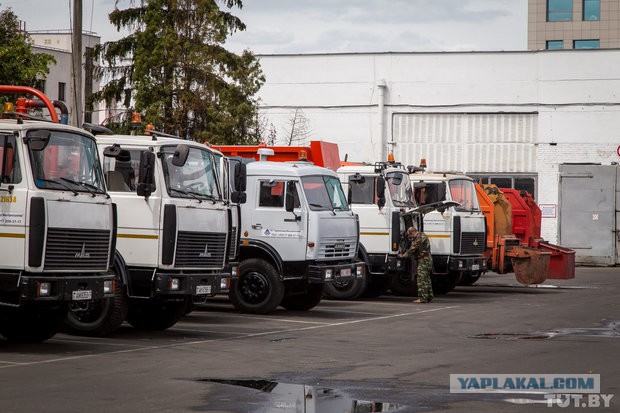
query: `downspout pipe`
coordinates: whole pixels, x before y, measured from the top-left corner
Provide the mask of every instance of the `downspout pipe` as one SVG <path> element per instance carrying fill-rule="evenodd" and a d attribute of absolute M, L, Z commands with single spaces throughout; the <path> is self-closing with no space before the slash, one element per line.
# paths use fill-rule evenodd
<path fill-rule="evenodd" d="M 378 93 L 378 117 L 379 119 L 378 124 L 380 143 L 380 161 L 385 161 L 387 158 L 386 154 L 387 142 L 385 134 L 385 91 L 387 87 L 386 83 L 384 79 L 380 79 L 377 83 Z"/>

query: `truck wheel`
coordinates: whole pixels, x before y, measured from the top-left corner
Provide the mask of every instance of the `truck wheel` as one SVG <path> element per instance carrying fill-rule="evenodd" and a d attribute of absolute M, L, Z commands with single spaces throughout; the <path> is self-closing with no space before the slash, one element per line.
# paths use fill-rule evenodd
<path fill-rule="evenodd" d="M 464 273 L 459 282 L 458 285 L 464 286 L 468 286 L 472 285 L 479 280 L 481 276 L 481 272 L 474 272 L 470 273 Z"/>
<path fill-rule="evenodd" d="M 137 299 L 130 302 L 127 316 L 127 320 L 134 328 L 146 330 L 159 331 L 165 330 L 178 322 L 185 314 L 187 306 L 187 299 L 169 300 L 157 299 L 141 300 Z"/>
<path fill-rule="evenodd" d="M 358 298 L 366 291 L 368 278 L 365 273 L 362 278 L 357 278 L 345 281 L 337 281 L 326 284 L 324 288 L 324 296 L 329 299 L 348 300 L 354 300 Z"/>
<path fill-rule="evenodd" d="M 71 303 L 69 306 L 69 311 L 64 323 L 62 331 L 70 334 L 95 337 L 103 337 L 117 330 L 126 318 L 128 309 L 123 287 L 117 278 L 116 285 L 117 286 L 114 297 L 83 303 Z"/>
<path fill-rule="evenodd" d="M 0 318 L 0 334 L 4 336 L 8 341 L 27 343 L 35 343 L 42 342 L 52 337 L 58 332 L 67 313 L 67 307 L 63 306 L 59 308 L 44 308 L 20 310 L 14 310 L 2 311 Z"/>
<path fill-rule="evenodd" d="M 410 297 L 417 296 L 418 292 L 417 285 L 417 278 L 410 279 L 408 273 L 394 273 L 391 280 L 390 289 L 393 294 L 401 296 L 408 296 Z M 434 286 L 433 289 L 434 292 Z"/>
<path fill-rule="evenodd" d="M 362 296 L 366 298 L 375 298 L 385 294 L 389 290 L 391 282 L 392 281 L 390 277 L 380 276 L 382 277 L 375 277 L 371 280 Z"/>
<path fill-rule="evenodd" d="M 235 308 L 241 311 L 256 314 L 265 314 L 274 311 L 282 301 L 284 294 L 284 285 L 280 280 L 276 269 L 269 263 L 264 260 L 255 258 L 251 258 L 241 262 L 239 266 L 239 278 L 231 281 L 231 285 L 229 291 L 229 297 Z"/>
<path fill-rule="evenodd" d="M 298 294 L 284 297 L 281 303 L 281 306 L 288 310 L 299 311 L 306 311 L 311 309 L 318 305 L 323 295 L 325 284 L 309 284 L 307 287 L 307 292 L 304 294 Z"/>
<path fill-rule="evenodd" d="M 450 274 L 436 276 L 431 274 L 432 287 L 434 295 L 444 295 L 451 291 L 455 288 L 458 283 L 460 279 L 460 274 L 456 273 L 448 273 Z"/>

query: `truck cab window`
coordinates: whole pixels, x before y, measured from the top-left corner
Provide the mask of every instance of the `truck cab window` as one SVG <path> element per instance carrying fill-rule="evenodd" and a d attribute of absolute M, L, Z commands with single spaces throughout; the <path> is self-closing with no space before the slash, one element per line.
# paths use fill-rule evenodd
<path fill-rule="evenodd" d="M 129 150 L 131 159 L 127 161 L 122 161 L 118 159 L 110 158 L 104 158 L 104 173 L 109 191 L 128 192 L 135 192 L 137 186 L 138 172 L 140 160 L 140 150 Z"/>
<path fill-rule="evenodd" d="M 415 194 L 415 199 L 419 205 L 424 205 L 431 204 L 437 202 L 443 201 L 447 198 L 445 196 L 446 192 L 445 183 L 443 182 L 424 182 L 423 185 L 416 185 Z"/>
<path fill-rule="evenodd" d="M 16 150 L 15 151 L 16 143 L 15 138 L 11 135 L 0 135 L 0 171 L 2 171 L 1 175 L 2 179 L 0 183 L 17 183 L 21 182 L 21 172 L 19 166 Z"/>
<path fill-rule="evenodd" d="M 376 183 L 376 177 L 367 176 L 361 181 L 353 181 L 349 180 L 349 204 L 376 204 L 376 195 L 375 191 Z"/>
<path fill-rule="evenodd" d="M 260 181 L 259 198 L 259 207 L 276 207 L 280 208 L 284 206 L 284 181 L 275 181 L 271 180 L 269 181 Z"/>

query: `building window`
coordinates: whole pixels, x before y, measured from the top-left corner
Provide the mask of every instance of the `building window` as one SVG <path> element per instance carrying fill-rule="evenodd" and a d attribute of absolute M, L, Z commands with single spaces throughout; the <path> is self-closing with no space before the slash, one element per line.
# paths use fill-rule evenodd
<path fill-rule="evenodd" d="M 46 81 L 43 79 L 38 79 L 35 81 L 34 88 L 38 90 L 45 94 L 46 92 L 45 88 L 46 86 Z"/>
<path fill-rule="evenodd" d="M 58 100 L 59 100 L 64 102 L 66 99 L 66 83 L 63 82 L 59 82 L 58 85 Z"/>
<path fill-rule="evenodd" d="M 549 50 L 554 50 L 563 49 L 563 41 L 561 40 L 549 40 L 551 41 L 546 41 L 546 49 Z"/>
<path fill-rule="evenodd" d="M 583 0 L 583 21 L 600 21 L 600 0 Z"/>
<path fill-rule="evenodd" d="M 573 17 L 573 0 L 547 0 L 547 21 L 572 21 Z"/>
<path fill-rule="evenodd" d="M 573 48 L 576 49 L 596 49 L 600 48 L 600 40 L 596 39 L 592 39 L 590 40 L 574 40 L 573 43 Z"/>
<path fill-rule="evenodd" d="M 486 184 L 494 184 L 501 188 L 512 188 L 521 191 L 527 191 L 535 200 L 537 196 L 537 179 L 535 175 L 524 174 L 514 175 L 481 173 L 479 174 L 474 174 L 468 175 L 481 185 Z"/>

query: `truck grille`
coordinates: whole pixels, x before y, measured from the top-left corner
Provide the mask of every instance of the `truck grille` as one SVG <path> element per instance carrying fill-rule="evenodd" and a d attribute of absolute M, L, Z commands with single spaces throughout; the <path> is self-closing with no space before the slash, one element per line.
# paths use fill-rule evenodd
<path fill-rule="evenodd" d="M 197 232 L 179 231 L 177 238 L 175 261 L 175 267 L 195 267 L 220 269 L 224 268 L 226 244 L 226 233 L 207 233 Z"/>
<path fill-rule="evenodd" d="M 236 257 L 237 253 L 237 227 L 233 226 L 232 226 L 230 231 L 229 238 L 230 247 L 229 252 L 229 257 L 230 259 L 234 259 Z"/>
<path fill-rule="evenodd" d="M 463 232 L 461 235 L 461 255 L 472 254 L 484 254 L 486 247 L 486 240 L 484 232 Z"/>
<path fill-rule="evenodd" d="M 45 254 L 44 267 L 47 270 L 74 270 L 105 271 L 108 267 L 110 240 L 111 232 L 106 230 L 77 229 L 71 228 L 48 228 Z"/>
<path fill-rule="evenodd" d="M 328 259 L 351 258 L 355 257 L 356 247 L 356 240 L 355 236 L 350 238 L 332 238 L 324 240 L 319 244 L 319 248 L 318 259 Z"/>

